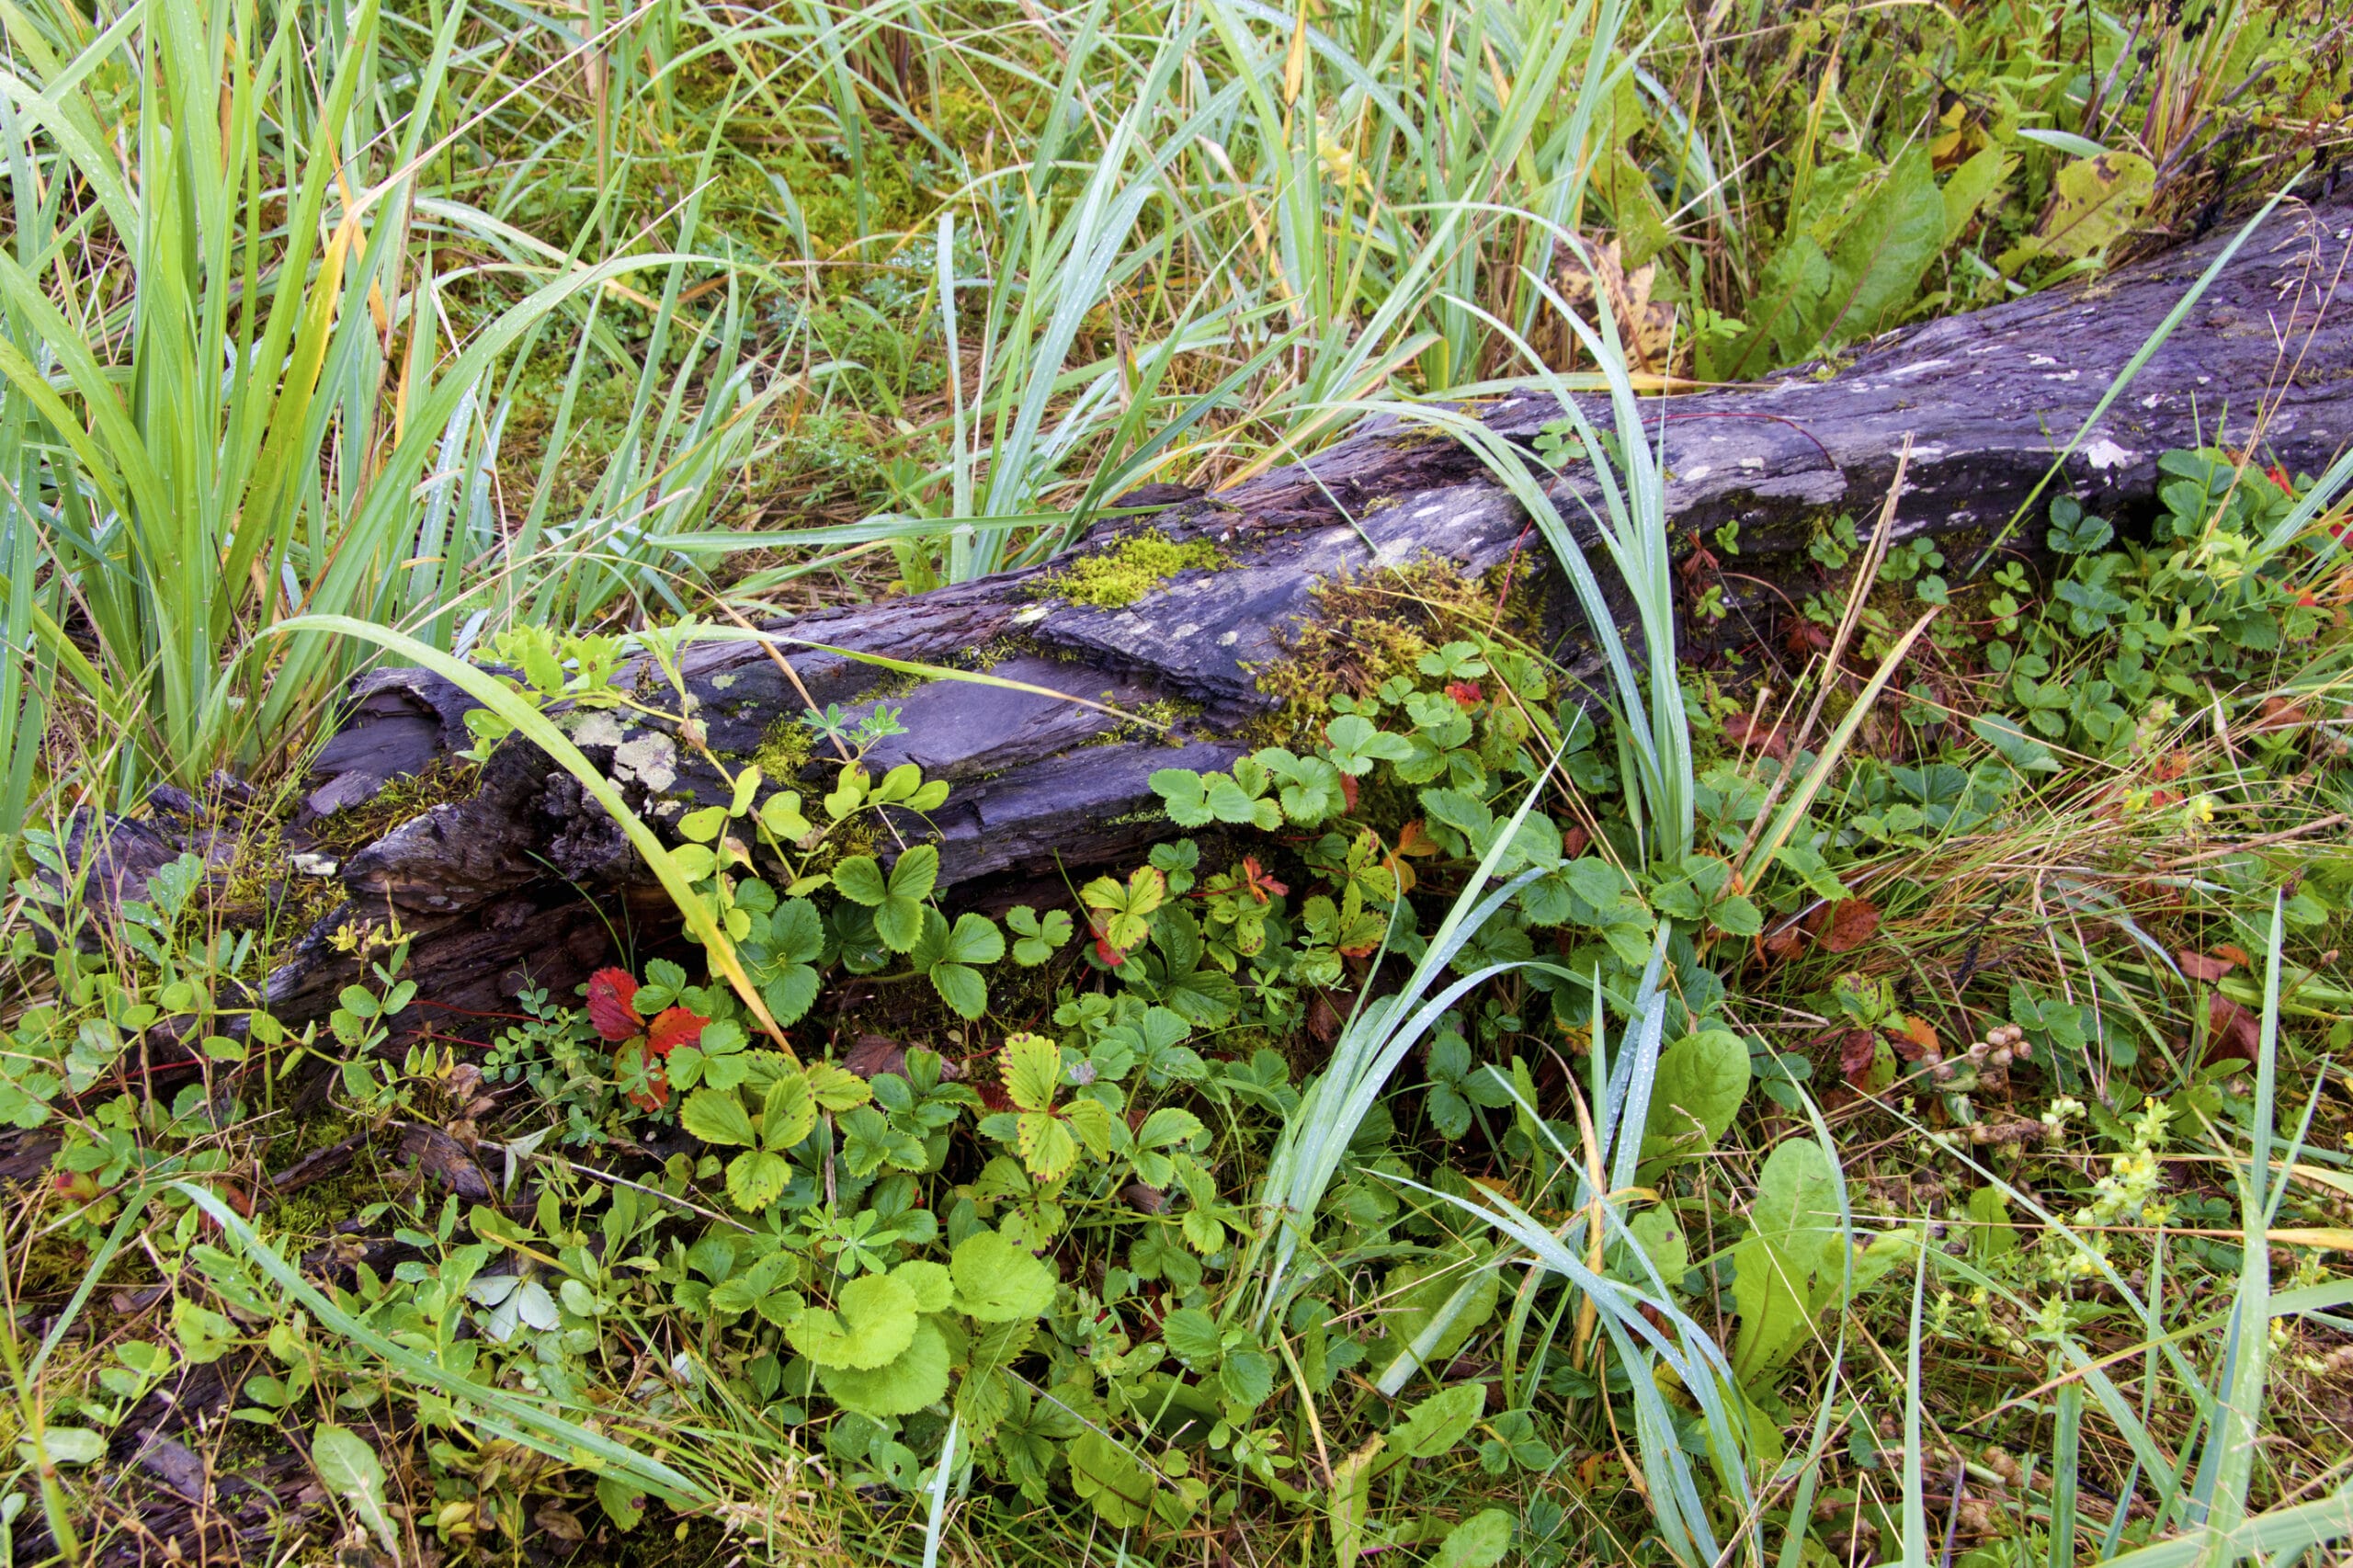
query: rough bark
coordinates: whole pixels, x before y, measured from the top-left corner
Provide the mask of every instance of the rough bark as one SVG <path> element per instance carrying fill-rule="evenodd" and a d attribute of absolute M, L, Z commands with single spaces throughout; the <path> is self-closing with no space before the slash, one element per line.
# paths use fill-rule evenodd
<path fill-rule="evenodd" d="M 1131 858 L 1167 828 L 1150 820 L 1154 769 L 1224 767 L 1243 747 L 1241 732 L 1278 706 L 1258 686 L 1329 581 L 1427 558 L 1477 574 L 1518 553 L 1531 574 L 1550 569 L 1519 509 L 1462 446 L 1382 420 L 1308 460 L 1207 496 L 1160 486 L 1134 501 L 1168 504 L 1148 525 L 1175 540 L 1212 540 L 1229 563 L 1179 574 L 1128 608 L 1097 608 L 1056 597 L 1040 569 L 808 617 L 769 628 L 790 638 L 926 664 L 995 656 L 993 674 L 1124 708 L 1165 701 L 1188 715 L 1166 739 L 1123 735 L 1101 709 L 965 682 L 904 682 L 839 651 L 789 650 L 795 684 L 767 648 L 705 644 L 685 666 L 711 748 L 740 760 L 809 703 L 858 705 L 890 685 L 908 733 L 881 746 L 872 762 L 915 761 L 955 790 L 936 819 L 947 888 L 1077 869 Z M 2222 235 L 2073 290 L 2028 298 L 1887 335 L 1840 367 L 1805 366 L 1753 384 L 1660 403 L 1672 524 L 1690 539 L 1737 521 L 1742 580 L 1724 579 L 1728 597 L 1763 597 L 1756 582 L 1802 581 L 1813 527 L 1828 515 L 1875 512 L 1906 437 L 1915 443 L 1896 532 L 1962 536 L 1982 549 L 2027 499 L 2136 351 L 2227 241 Z M 423 994 L 449 1023 L 502 1013 L 525 976 L 563 994 L 608 955 L 612 930 L 660 933 L 664 909 L 618 831 L 542 754 L 511 741 L 484 767 L 475 797 L 434 808 L 349 857 L 339 869 L 349 899 L 268 982 L 267 1005 L 289 1020 L 322 1014 L 358 965 L 327 939 L 339 926 L 400 924 Z M 2327 308 L 2353 235 L 2353 204 L 2275 213 L 2076 447 L 2050 489 L 2120 520 L 2152 501 L 2162 451 L 2222 440 L 2317 474 L 2353 434 L 2353 314 Z M 315 772 L 314 810 L 346 809 L 466 743 L 458 694 L 413 671 L 369 676 Z M 690 757 L 643 764 L 637 795 L 713 800 L 716 778 Z M 1492 429 L 1527 442 L 1557 413 L 1546 396 L 1522 392 L 1477 407 Z M 1582 627 L 1565 593 L 1552 592 L 1553 631 L 1573 664 Z M 1592 532 L 1570 493 L 1586 482 L 1571 473 L 1555 489 L 1582 538 Z M 613 745 L 585 746 L 599 766 L 613 767 Z"/>

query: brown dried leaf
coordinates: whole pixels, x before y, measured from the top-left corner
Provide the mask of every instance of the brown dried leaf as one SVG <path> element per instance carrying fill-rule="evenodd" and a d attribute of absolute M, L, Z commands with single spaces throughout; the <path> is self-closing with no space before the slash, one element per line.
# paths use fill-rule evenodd
<path fill-rule="evenodd" d="M 1858 1028 L 1845 1032 L 1839 1040 L 1839 1062 L 1842 1075 L 1849 1082 L 1862 1086 L 1872 1072 L 1878 1051 L 1878 1036 L 1870 1029 Z"/>
<path fill-rule="evenodd" d="M 1816 908 L 1803 922 L 1807 930 L 1820 939 L 1824 949 L 1833 953 L 1845 953 L 1861 946 L 1876 934 L 1881 917 L 1879 909 L 1867 899 L 1851 898 L 1835 901 Z"/>
<path fill-rule="evenodd" d="M 2210 1040 L 2206 1058 L 2208 1063 L 2234 1059 L 2252 1063 L 2260 1057 L 2261 1029 L 2258 1018 L 2247 1009 L 2218 992 L 2210 994 Z"/>
<path fill-rule="evenodd" d="M 1770 724 L 1745 714 L 1736 714 L 1723 721 L 1724 734 L 1737 748 L 1745 752 L 1754 751 L 1777 759 L 1786 759 L 1789 745 L 1779 724 Z"/>
<path fill-rule="evenodd" d="M 2231 960 L 2182 949 L 2175 955 L 2183 973 L 2190 979 L 2210 983 L 2219 981 L 2238 966 Z"/>

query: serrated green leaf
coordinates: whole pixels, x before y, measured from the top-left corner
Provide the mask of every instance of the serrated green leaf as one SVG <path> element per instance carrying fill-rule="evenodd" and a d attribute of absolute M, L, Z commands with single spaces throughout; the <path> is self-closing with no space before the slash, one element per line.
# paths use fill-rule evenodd
<path fill-rule="evenodd" d="M 980 1231 L 966 1238 L 955 1250 L 950 1263 L 957 1309 L 981 1322 L 1008 1323 L 1038 1318 L 1052 1305 L 1056 1283 L 1051 1267 L 995 1231 Z"/>
<path fill-rule="evenodd" d="M 1222 1335 L 1211 1315 L 1199 1308 L 1182 1308 L 1166 1314 L 1162 1323 L 1163 1340 L 1169 1351 L 1188 1367 L 1197 1371 L 1205 1371 L 1216 1366 L 1223 1354 Z"/>
<path fill-rule="evenodd" d="M 927 1319 L 916 1322 L 913 1340 L 893 1361 L 871 1369 L 820 1366 L 819 1380 L 828 1395 L 845 1410 L 880 1419 L 912 1414 L 941 1399 L 947 1392 L 951 1357 L 941 1331 Z"/>
<path fill-rule="evenodd" d="M 778 1200 L 790 1177 L 790 1163 L 780 1154 L 766 1151 L 747 1151 L 732 1158 L 724 1174 L 730 1198 L 740 1209 L 751 1212 L 765 1210 Z"/>
<path fill-rule="evenodd" d="M 821 1368 L 866 1370 L 879 1369 L 899 1358 L 914 1343 L 920 1320 L 916 1292 L 904 1281 L 892 1274 L 865 1274 L 848 1281 L 837 1292 L 834 1310 L 810 1307 L 791 1326 L 787 1335 L 793 1347 Z"/>
<path fill-rule="evenodd" d="M 867 854 L 845 858 L 836 863 L 832 873 L 835 887 L 843 896 L 870 908 L 881 905 L 890 895 L 891 890 L 875 858 Z"/>
<path fill-rule="evenodd" d="M 749 1147 L 756 1142 L 750 1115 L 732 1090 L 717 1090 L 706 1087 L 698 1089 L 683 1103 L 679 1114 L 680 1128 L 708 1144 L 730 1147 Z"/>
<path fill-rule="evenodd" d="M 800 1143 L 813 1128 L 817 1108 L 816 1097 L 805 1073 L 788 1068 L 772 1083 L 765 1097 L 759 1140 L 764 1147 L 774 1152 L 789 1149 Z"/>
<path fill-rule="evenodd" d="M 1067 1174 L 1074 1165 L 1078 1150 L 1076 1142 L 1067 1122 L 1049 1113 L 1021 1113 L 1017 1121 L 1017 1148 L 1027 1169 L 1040 1181 L 1052 1181 Z"/>
<path fill-rule="evenodd" d="M 940 859 L 938 848 L 926 843 L 906 849 L 894 864 L 890 874 L 888 889 L 891 898 L 919 902 L 929 898 L 937 883 Z"/>
<path fill-rule="evenodd" d="M 1006 1038 L 1001 1059 L 1002 1081 L 1016 1108 L 1025 1111 L 1042 1112 L 1051 1107 L 1062 1078 L 1061 1050 L 1055 1041 L 1032 1033 L 1019 1032 Z"/>
<path fill-rule="evenodd" d="M 1266 1351 L 1245 1345 L 1226 1350 L 1219 1372 L 1219 1384 L 1227 1401 L 1244 1409 L 1254 1409 L 1265 1401 L 1273 1390 L 1274 1360 Z"/>

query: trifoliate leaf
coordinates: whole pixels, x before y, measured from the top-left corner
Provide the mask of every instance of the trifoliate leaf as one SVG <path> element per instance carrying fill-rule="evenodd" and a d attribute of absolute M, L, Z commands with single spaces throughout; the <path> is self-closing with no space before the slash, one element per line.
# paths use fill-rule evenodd
<path fill-rule="evenodd" d="M 900 1357 L 915 1340 L 919 1321 L 916 1292 L 894 1275 L 867 1274 L 847 1282 L 835 1296 L 835 1310 L 810 1307 L 787 1332 L 792 1347 L 823 1368 L 865 1370 L 881 1368 Z"/>
<path fill-rule="evenodd" d="M 1038 1318 L 1051 1306 L 1056 1287 L 1052 1268 L 995 1231 L 978 1231 L 956 1246 L 951 1263 L 957 1309 L 983 1323 L 1008 1323 Z"/>
<path fill-rule="evenodd" d="M 949 1349 L 938 1326 L 927 1321 L 917 1321 L 911 1344 L 897 1358 L 882 1367 L 865 1369 L 820 1365 L 819 1379 L 826 1392 L 845 1410 L 880 1419 L 912 1414 L 942 1398 L 947 1392 L 950 1364 Z"/>

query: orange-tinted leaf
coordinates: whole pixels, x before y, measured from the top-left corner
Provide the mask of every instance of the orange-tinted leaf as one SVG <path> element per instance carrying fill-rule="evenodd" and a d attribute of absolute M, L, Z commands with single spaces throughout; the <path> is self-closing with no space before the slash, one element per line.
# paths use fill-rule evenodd
<path fill-rule="evenodd" d="M 1909 1061 L 1916 1061 L 1938 1051 L 1939 1042 L 1936 1031 L 1925 1019 L 1917 1017 L 1903 1017 L 1900 1028 L 1891 1032 L 1891 1038 L 1899 1055 Z"/>
<path fill-rule="evenodd" d="M 2245 949 L 2234 944 L 2220 944 L 2213 949 L 2214 955 L 2243 968 L 2251 968 L 2253 960 Z"/>
<path fill-rule="evenodd" d="M 1478 683 L 1466 681 L 1449 684 L 1445 689 L 1446 695 L 1465 710 L 1475 708 L 1483 699 L 1482 688 Z"/>
<path fill-rule="evenodd" d="M 2184 949 L 2176 954 L 2181 971 L 2190 979 L 2210 983 L 2219 981 L 2238 966 L 2236 961 Z"/>
<path fill-rule="evenodd" d="M 1427 832 L 1423 821 L 1417 818 L 1409 821 L 1400 829 L 1396 850 L 1396 855 L 1421 858 L 1438 854 L 1438 846 Z"/>
<path fill-rule="evenodd" d="M 639 984 L 628 971 L 609 966 L 592 974 L 586 987 L 586 1009 L 592 1023 L 603 1040 L 618 1042 L 640 1032 L 644 1026 L 632 1003 Z"/>
<path fill-rule="evenodd" d="M 649 1028 L 647 1050 L 654 1056 L 662 1057 L 679 1045 L 696 1043 L 710 1020 L 681 1006 L 671 1006 L 659 1014 Z"/>

